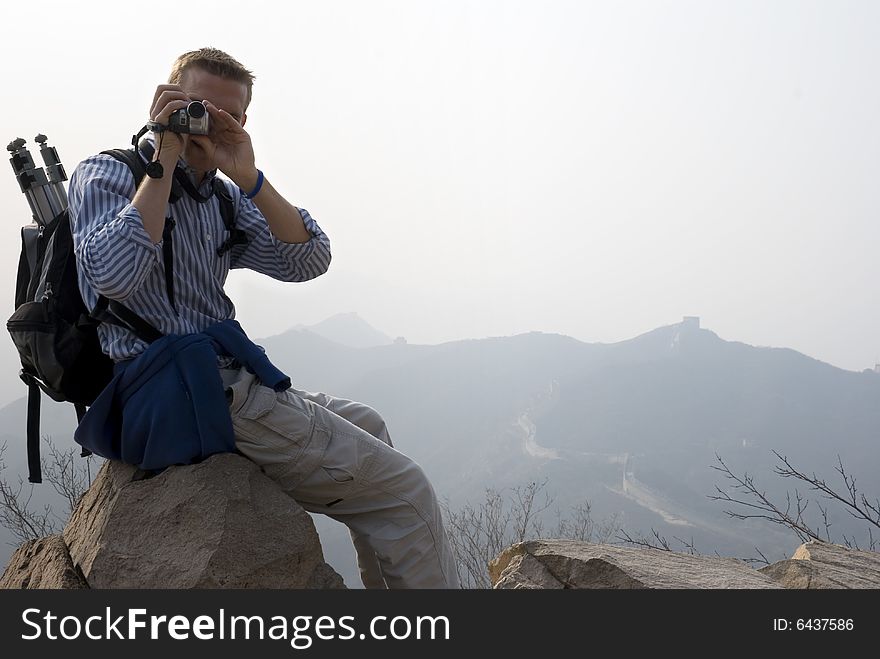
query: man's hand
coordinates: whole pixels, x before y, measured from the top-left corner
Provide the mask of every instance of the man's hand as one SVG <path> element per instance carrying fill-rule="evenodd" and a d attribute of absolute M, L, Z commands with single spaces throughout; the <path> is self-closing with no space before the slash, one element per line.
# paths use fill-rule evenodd
<path fill-rule="evenodd" d="M 132 204 L 140 214 L 144 228 L 154 244 L 158 244 L 162 239 L 169 200 L 169 194 L 173 177 L 168 174 L 156 179 L 146 176 L 134 194 Z M 156 90 L 149 118 L 159 124 L 167 126 L 171 113 L 180 108 L 185 107 L 190 101 L 189 96 L 177 85 L 159 85 Z M 167 130 L 157 136 L 157 147 L 154 159 L 161 163 L 165 172 L 172 173 L 186 144 L 182 136 Z"/>
<path fill-rule="evenodd" d="M 191 100 L 179 85 L 169 84 L 158 85 L 154 96 L 153 103 L 150 113 L 151 121 L 167 126 L 169 122 L 170 115 L 175 111 L 188 105 Z M 166 149 L 173 152 L 175 163 L 177 157 L 182 151 L 185 145 L 183 136 L 172 131 L 164 131 L 163 136 L 163 154 Z"/>
<path fill-rule="evenodd" d="M 204 149 L 211 161 L 238 186 L 245 190 L 251 190 L 256 184 L 258 177 L 251 138 L 237 120 L 224 110 L 218 108 L 209 101 L 204 101 L 211 118 L 209 135 L 190 135 L 190 139 Z"/>

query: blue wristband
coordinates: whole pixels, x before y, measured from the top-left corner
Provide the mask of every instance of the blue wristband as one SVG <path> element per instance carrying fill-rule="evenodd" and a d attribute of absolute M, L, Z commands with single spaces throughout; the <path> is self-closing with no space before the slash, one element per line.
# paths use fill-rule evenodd
<path fill-rule="evenodd" d="M 254 188 L 250 193 L 246 193 L 243 189 L 240 188 L 241 193 L 249 200 L 254 198 L 260 191 L 264 181 L 264 175 L 262 171 L 258 169 L 258 179 Z"/>

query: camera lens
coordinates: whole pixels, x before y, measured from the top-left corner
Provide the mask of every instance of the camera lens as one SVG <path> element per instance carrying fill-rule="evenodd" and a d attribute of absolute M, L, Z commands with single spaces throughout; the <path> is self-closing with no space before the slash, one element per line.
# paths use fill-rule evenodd
<path fill-rule="evenodd" d="M 196 119 L 200 118 L 204 116 L 206 112 L 206 108 L 204 104 L 200 101 L 192 101 L 187 107 L 187 112 L 191 117 Z"/>

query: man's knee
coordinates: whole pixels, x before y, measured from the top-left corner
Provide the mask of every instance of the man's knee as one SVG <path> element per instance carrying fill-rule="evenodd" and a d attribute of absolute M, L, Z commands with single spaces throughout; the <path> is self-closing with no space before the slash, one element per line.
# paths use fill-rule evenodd
<path fill-rule="evenodd" d="M 374 408 L 364 403 L 358 402 L 343 398 L 332 397 L 324 393 L 314 393 L 296 390 L 297 394 L 323 407 L 340 416 L 389 446 L 393 446 L 385 420 Z"/>
<path fill-rule="evenodd" d="M 435 492 L 428 476 L 419 464 L 407 456 L 395 451 L 388 451 L 377 454 L 377 460 L 386 459 L 387 463 L 382 466 L 378 466 L 374 475 L 374 483 L 397 499 L 398 505 L 415 508 L 416 512 L 423 518 L 430 519 L 436 515 L 438 504 Z"/>
<path fill-rule="evenodd" d="M 367 432 L 389 446 L 393 447 L 386 423 L 383 417 L 373 408 L 367 405 L 363 405 L 364 409 L 360 426 Z"/>

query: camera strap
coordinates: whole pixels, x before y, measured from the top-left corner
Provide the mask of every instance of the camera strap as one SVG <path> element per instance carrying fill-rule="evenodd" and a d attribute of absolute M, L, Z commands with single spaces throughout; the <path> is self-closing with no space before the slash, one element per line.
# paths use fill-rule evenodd
<path fill-rule="evenodd" d="M 141 140 L 137 147 L 137 152 L 146 162 L 145 168 L 150 166 L 155 151 L 152 145 L 148 140 Z M 183 191 L 176 177 L 172 181 L 171 190 L 169 196 L 169 203 L 174 204 L 182 197 Z"/>
<path fill-rule="evenodd" d="M 165 217 L 162 239 L 162 247 L 166 294 L 168 300 L 173 310 L 177 314 L 174 292 L 174 278 L 173 267 L 174 261 L 173 238 L 172 233 L 176 223 L 170 214 Z M 144 154 L 148 163 L 146 167 L 148 176 L 150 167 L 156 163 L 152 162 L 154 150 L 152 146 L 147 140 L 142 140 L 138 145 L 138 159 Z M 169 197 L 169 203 L 174 204 L 181 198 L 180 186 L 175 186 L 175 181 L 173 181 Z"/>
<path fill-rule="evenodd" d="M 216 250 L 219 257 L 237 245 L 246 245 L 249 241 L 247 233 L 235 227 L 235 206 L 234 201 L 222 181 L 214 177 L 210 194 L 205 196 L 198 190 L 182 167 L 178 165 L 174 171 L 169 199 L 170 204 L 175 204 L 185 193 L 200 204 L 208 203 L 216 194 L 218 200 L 221 217 L 230 237 Z M 173 232 L 176 222 L 170 215 L 166 217 L 163 229 L 162 246 L 166 293 L 167 298 L 173 310 L 177 313 L 174 290 L 174 266 Z M 137 145 L 136 151 L 128 151 L 140 168 L 148 171 L 155 151 L 152 144 L 147 140 L 141 140 Z M 137 141 L 145 132 L 141 131 L 133 141 Z M 140 161 L 146 160 L 146 165 Z"/>

